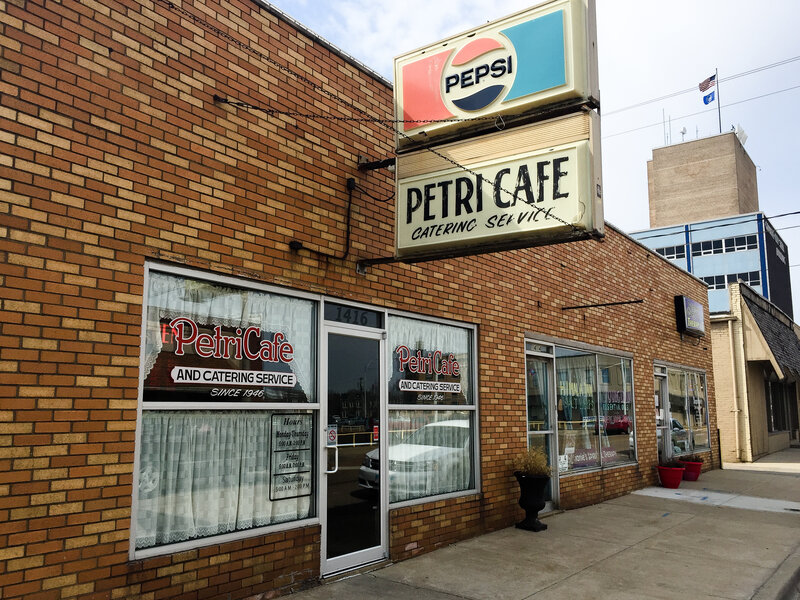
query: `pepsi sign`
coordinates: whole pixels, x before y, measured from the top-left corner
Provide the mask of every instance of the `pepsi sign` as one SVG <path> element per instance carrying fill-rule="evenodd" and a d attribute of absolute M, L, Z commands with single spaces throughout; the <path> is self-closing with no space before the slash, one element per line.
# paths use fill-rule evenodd
<path fill-rule="evenodd" d="M 490 117 L 484 122 L 493 127 L 491 116 L 519 114 L 538 106 L 579 98 L 597 98 L 596 65 L 593 0 L 555 0 L 399 57 L 395 59 L 395 102 L 398 119 L 397 146 L 401 148 L 467 127 L 476 127 L 475 117 Z"/>

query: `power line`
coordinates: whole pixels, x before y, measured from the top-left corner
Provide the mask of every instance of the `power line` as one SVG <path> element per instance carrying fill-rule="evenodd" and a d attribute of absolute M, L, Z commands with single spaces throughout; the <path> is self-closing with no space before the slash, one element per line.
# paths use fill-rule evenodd
<path fill-rule="evenodd" d="M 726 104 L 726 107 L 729 107 L 781 93 L 794 90 L 800 88 L 800 85 L 798 85 L 761 95 L 748 98 L 738 101 Z M 624 131 L 608 135 L 602 135 L 602 139 L 606 139 L 630 133 L 649 128 L 663 125 L 663 123 L 655 123 L 651 124 Z M 701 111 L 681 116 L 675 118 L 675 120 L 687 118 L 714 111 L 717 109 L 708 109 Z"/>
<path fill-rule="evenodd" d="M 662 96 L 644 101 L 625 107 L 617 109 L 611 111 L 603 112 L 603 116 L 608 116 L 657 102 L 698 90 L 697 85 L 693 87 L 678 91 Z M 780 66 L 796 61 L 800 60 L 800 55 L 787 59 L 759 67 L 740 73 L 724 78 L 719 79 L 720 83 L 729 81 L 765 70 Z"/>
<path fill-rule="evenodd" d="M 726 223 L 706 226 L 707 227 L 700 227 L 692 228 L 691 232 L 708 230 L 720 228 L 736 226 L 745 223 L 755 222 L 759 220 L 757 216 L 755 218 L 747 219 L 730 223 Z M 676 225 L 675 227 L 683 228 L 681 230 L 667 233 L 661 233 L 638 237 L 631 236 L 637 241 L 647 239 L 671 236 L 684 234 L 685 230 L 683 225 Z M 800 211 L 794 211 L 792 212 L 784 213 L 768 217 L 764 216 L 768 219 L 775 219 L 800 214 Z"/>
<path fill-rule="evenodd" d="M 327 116 L 329 120 L 360 121 L 375 122 L 407 139 L 412 139 L 408 135 L 385 120 L 373 117 L 350 101 L 329 90 L 273 59 L 263 52 L 252 47 L 219 28 L 205 21 L 200 17 L 175 4 L 170 0 L 157 0 L 172 11 L 180 13 L 196 24 L 214 33 L 233 44 L 304 83 L 316 91 L 327 96 L 366 118 L 337 117 L 333 115 Z M 542 214 L 544 219 L 553 219 L 567 226 L 574 232 L 580 230 L 575 225 L 552 213 L 553 207 L 546 209 L 535 206 L 534 202 L 527 200 L 522 200 L 532 207 L 534 221 Z M 262 112 L 279 114 L 280 111 L 274 111 L 239 101 L 230 101 L 215 94 L 214 101 L 232 104 L 241 108 L 257 110 Z M 452 164 L 463 171 L 479 177 L 479 174 L 433 148 L 429 147 L 424 149 Z M 498 185 L 498 189 L 511 196 L 516 200 L 517 195 Z M 298 113 L 297 116 L 311 116 Z"/>

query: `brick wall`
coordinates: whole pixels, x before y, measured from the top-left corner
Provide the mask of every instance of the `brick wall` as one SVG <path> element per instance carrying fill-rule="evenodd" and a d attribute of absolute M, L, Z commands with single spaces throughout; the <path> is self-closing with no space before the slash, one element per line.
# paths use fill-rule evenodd
<path fill-rule="evenodd" d="M 714 354 L 714 371 L 718 378 L 716 399 L 717 405 L 717 417 L 720 431 L 722 460 L 726 462 L 739 462 L 739 448 L 737 444 L 739 433 L 737 432 L 739 416 L 734 399 L 737 394 L 741 394 L 735 387 L 732 353 L 730 349 L 732 342 L 731 337 L 735 328 L 742 328 L 739 319 L 731 316 L 732 322 L 728 320 L 719 320 L 712 325 L 711 334 L 714 346 L 717 350 Z M 742 401 L 737 398 L 738 403 Z"/>
<path fill-rule="evenodd" d="M 686 294 L 706 304 L 706 287 L 611 229 L 606 239 L 412 265 L 373 266 L 365 277 L 355 272 L 355 259 L 392 254 L 392 206 L 393 182 L 388 171 L 357 172 L 357 157 L 383 158 L 392 154 L 392 133 L 383 123 L 338 118 L 391 117 L 391 89 L 254 3 L 243 0 L 200 3 L 0 0 L 0 445 L 0 597 L 45 600 L 60 598 L 241 598 L 295 588 L 319 575 L 319 528 L 305 528 L 133 563 L 128 560 L 142 309 L 144 261 L 155 260 L 331 296 L 478 324 L 481 494 L 395 510 L 391 516 L 391 557 L 403 558 L 467 536 L 507 526 L 520 517 L 517 488 L 508 468 L 508 456 L 525 446 L 524 330 L 633 352 L 640 466 L 564 479 L 561 494 L 566 507 L 615 496 L 654 481 L 655 431 L 652 418 L 652 361 L 661 359 L 707 369 L 712 427 L 716 431 L 710 343 L 682 341 L 674 329 L 673 295 Z M 338 257 L 346 253 L 346 178 L 353 176 L 369 195 L 354 191 L 350 249 L 346 260 L 288 250 L 289 240 Z M 266 108 L 321 116 L 313 118 L 248 110 L 213 101 L 214 94 Z M 642 304 L 564 311 L 564 306 L 636 299 Z"/>

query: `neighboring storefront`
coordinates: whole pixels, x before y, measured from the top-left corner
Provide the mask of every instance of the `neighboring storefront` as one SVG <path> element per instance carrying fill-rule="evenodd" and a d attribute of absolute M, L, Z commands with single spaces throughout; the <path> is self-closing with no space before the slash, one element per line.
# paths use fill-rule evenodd
<path fill-rule="evenodd" d="M 714 371 L 721 380 L 718 393 L 721 410 L 720 429 L 723 460 L 727 462 L 751 462 L 766 455 L 800 444 L 800 393 L 797 388 L 800 377 L 800 330 L 790 317 L 743 281 L 729 284 L 730 312 L 713 314 L 711 319 L 714 350 Z"/>
<path fill-rule="evenodd" d="M 546 449 L 553 469 L 549 505 L 566 509 L 592 504 L 656 483 L 658 455 L 704 452 L 708 469 L 720 466 L 709 336 L 676 327 L 676 297 L 694 299 L 696 327 L 709 330 L 706 286 L 606 223 L 604 238 L 415 263 L 380 262 L 393 253 L 393 175 L 386 170 L 359 171 L 364 157 L 383 158 L 394 151 L 393 131 L 380 120 L 393 112 L 390 84 L 270 7 L 245 0 L 209 5 L 160 1 L 133 5 L 54 3 L 29 11 L 9 2 L 5 27 L 4 72 L 16 71 L 0 117 L 8 169 L 3 176 L 3 315 L 0 363 L 3 425 L 0 594 L 4 598 L 246 598 L 284 594 L 326 576 L 378 561 L 399 560 L 515 523 L 521 515 L 510 459 L 531 445 Z"/>

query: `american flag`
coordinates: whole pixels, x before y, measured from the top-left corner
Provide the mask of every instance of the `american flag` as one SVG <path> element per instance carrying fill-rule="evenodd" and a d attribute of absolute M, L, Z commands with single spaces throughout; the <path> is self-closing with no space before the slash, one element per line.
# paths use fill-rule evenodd
<path fill-rule="evenodd" d="M 715 85 L 716 74 L 709 77 L 703 81 L 699 85 L 699 91 L 704 92 Z"/>

